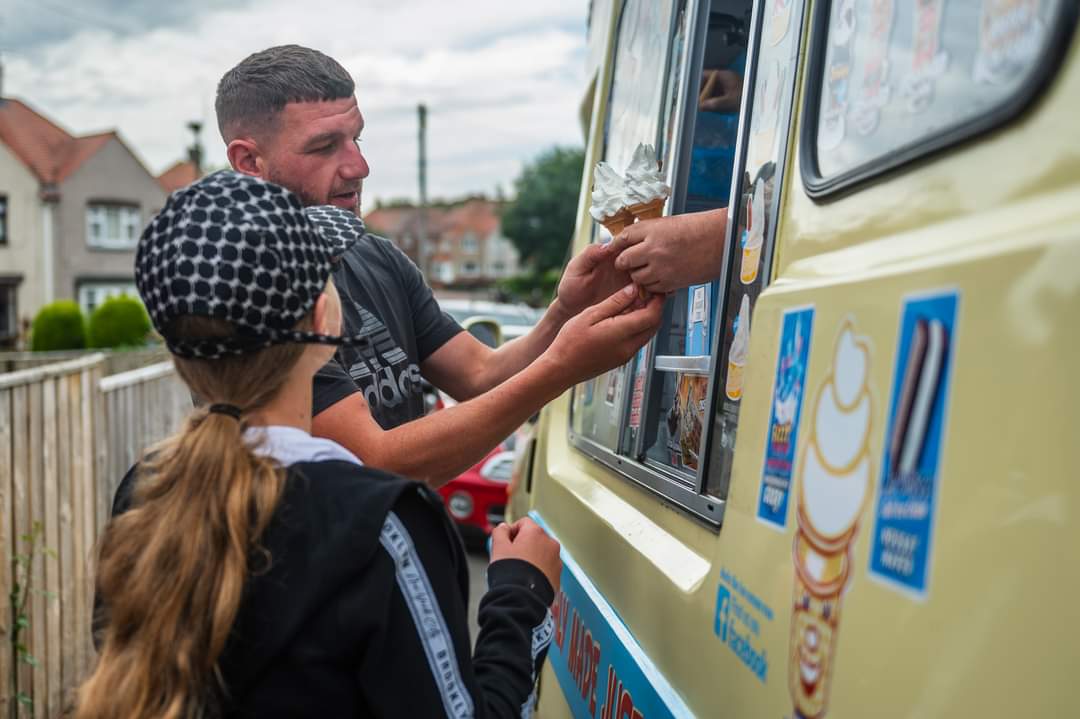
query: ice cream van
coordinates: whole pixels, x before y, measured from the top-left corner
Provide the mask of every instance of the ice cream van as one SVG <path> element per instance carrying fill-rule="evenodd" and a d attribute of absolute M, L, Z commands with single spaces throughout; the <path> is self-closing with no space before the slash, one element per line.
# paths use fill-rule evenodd
<path fill-rule="evenodd" d="M 509 511 L 536 518 L 562 543 L 564 563 L 549 657 L 539 688 L 538 716 L 643 719 L 662 717 L 1063 717 L 1080 715 L 1071 693 L 1080 659 L 1080 92 L 1076 0 L 592 0 L 587 87 L 580 113 L 587 151 L 573 250 L 607 238 L 589 215 L 593 168 L 601 159 L 619 170 L 640 142 L 654 145 L 671 191 L 665 215 L 728 207 L 725 262 L 714 281 L 671 295 L 660 333 L 628 365 L 574 389 L 544 409 Z M 729 105 L 705 102 L 716 77 L 743 89 Z"/>

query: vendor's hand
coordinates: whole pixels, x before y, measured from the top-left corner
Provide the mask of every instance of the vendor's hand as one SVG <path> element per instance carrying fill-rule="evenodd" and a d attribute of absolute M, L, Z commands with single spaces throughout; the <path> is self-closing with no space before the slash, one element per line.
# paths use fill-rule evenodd
<path fill-rule="evenodd" d="M 668 293 L 690 285 L 704 283 L 717 278 L 721 274 L 727 221 L 727 209 L 687 214 L 641 221 L 629 226 L 610 243 L 609 249 L 617 255 L 614 265 L 617 270 L 628 272 L 635 283 L 652 293 Z"/>
<path fill-rule="evenodd" d="M 610 245 L 591 244 L 569 262 L 558 287 L 557 298 L 569 317 L 575 316 L 585 309 L 603 300 L 630 283 L 629 275 L 624 271 L 616 270 L 613 262 L 615 254 L 610 250 Z"/>
<path fill-rule="evenodd" d="M 720 112 L 734 112 L 739 110 L 743 88 L 742 76 L 731 70 L 707 70 L 703 70 L 702 87 L 699 94 L 699 109 L 703 111 Z"/>
<path fill-rule="evenodd" d="M 631 284 L 615 293 L 601 303 L 588 308 L 566 323 L 541 359 L 552 366 L 567 387 L 589 379 L 624 364 L 655 334 L 662 320 L 664 297 L 655 295 L 643 301 L 640 297 L 636 286 Z"/>

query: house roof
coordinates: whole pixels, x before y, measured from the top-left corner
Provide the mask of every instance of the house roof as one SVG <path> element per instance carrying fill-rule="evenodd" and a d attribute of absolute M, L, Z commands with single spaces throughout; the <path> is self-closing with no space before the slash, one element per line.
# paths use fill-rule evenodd
<path fill-rule="evenodd" d="M 60 183 L 69 177 L 111 139 L 119 139 L 114 131 L 79 137 L 73 136 L 44 116 L 38 113 L 20 100 L 5 98 L 0 100 L 0 139 L 27 167 L 43 184 Z"/>
<path fill-rule="evenodd" d="M 166 193 L 171 193 L 196 181 L 200 175 L 194 164 L 189 161 L 178 161 L 168 169 L 156 178 L 159 183 Z"/>

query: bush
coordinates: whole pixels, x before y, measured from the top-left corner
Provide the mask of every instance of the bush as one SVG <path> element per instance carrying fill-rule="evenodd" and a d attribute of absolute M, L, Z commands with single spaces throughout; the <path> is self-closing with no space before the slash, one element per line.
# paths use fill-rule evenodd
<path fill-rule="evenodd" d="M 86 348 L 86 332 L 84 316 L 76 303 L 70 300 L 61 300 L 45 306 L 39 311 L 32 324 L 31 351 L 52 351 Z"/>
<path fill-rule="evenodd" d="M 93 348 L 113 348 L 140 346 L 145 345 L 152 326 L 143 305 L 138 299 L 125 295 L 118 295 L 105 300 L 93 313 L 89 321 L 89 346 Z"/>

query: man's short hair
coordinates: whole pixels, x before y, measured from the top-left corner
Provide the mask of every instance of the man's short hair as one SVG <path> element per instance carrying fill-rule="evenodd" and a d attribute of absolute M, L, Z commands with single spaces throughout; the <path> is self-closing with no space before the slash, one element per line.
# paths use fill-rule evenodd
<path fill-rule="evenodd" d="M 279 114 L 288 103 L 327 101 L 352 97 L 355 92 L 355 83 L 347 71 L 335 60 L 316 50 L 296 45 L 284 45 L 270 48 L 250 55 L 224 75 L 218 85 L 215 106 L 219 130 L 226 144 L 240 134 L 274 128 Z"/>

